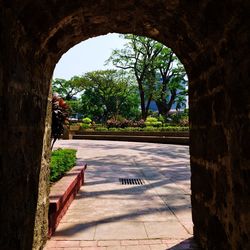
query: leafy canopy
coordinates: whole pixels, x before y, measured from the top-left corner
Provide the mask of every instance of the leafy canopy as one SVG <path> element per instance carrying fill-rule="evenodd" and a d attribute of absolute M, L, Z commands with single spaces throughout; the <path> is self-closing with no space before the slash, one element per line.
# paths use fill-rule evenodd
<path fill-rule="evenodd" d="M 159 113 L 163 115 L 167 115 L 174 102 L 179 100 L 183 100 L 183 98 L 176 98 L 179 96 L 185 96 L 186 92 L 185 69 L 171 49 L 156 41 L 146 37 L 131 35 L 121 35 L 128 41 L 125 45 L 123 49 L 117 50 L 113 50 L 112 54 L 106 63 L 111 63 L 118 68 L 128 71 L 134 75 L 137 82 L 140 98 L 142 118 L 146 119 L 151 101 L 155 101 L 157 105 Z"/>
<path fill-rule="evenodd" d="M 53 93 L 57 93 L 63 98 L 68 101 L 73 99 L 76 95 L 80 93 L 84 90 L 85 86 L 84 78 L 83 78 L 79 76 L 75 76 L 68 80 L 57 78 L 56 79 L 52 81 L 52 87 Z"/>

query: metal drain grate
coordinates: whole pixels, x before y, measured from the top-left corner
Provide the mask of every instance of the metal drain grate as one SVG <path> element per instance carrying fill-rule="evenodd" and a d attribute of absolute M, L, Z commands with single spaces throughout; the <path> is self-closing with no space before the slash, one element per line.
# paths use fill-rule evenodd
<path fill-rule="evenodd" d="M 141 179 L 137 179 L 139 178 L 135 179 L 123 178 L 119 178 L 119 180 L 120 184 L 125 185 L 143 185 L 144 183 L 145 182 Z"/>

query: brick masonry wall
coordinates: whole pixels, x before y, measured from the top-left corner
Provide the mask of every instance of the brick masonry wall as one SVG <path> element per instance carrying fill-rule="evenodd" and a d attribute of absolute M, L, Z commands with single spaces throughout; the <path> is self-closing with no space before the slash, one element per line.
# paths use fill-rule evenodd
<path fill-rule="evenodd" d="M 0 26 L 1 30 L 0 43 L 0 109 L 1 127 L 0 160 L 1 165 L 0 176 L 0 214 L 1 218 L 0 229 L 1 236 L 0 249 L 32 249 L 35 215 L 37 207 L 39 179 L 45 181 L 40 174 L 44 138 L 49 82 L 55 65 L 62 55 L 74 45 L 88 38 L 112 32 L 146 35 L 161 41 L 172 48 L 186 67 L 190 83 L 190 105 L 191 137 L 192 205 L 195 236 L 203 249 L 249 249 L 250 222 L 249 187 L 250 166 L 249 151 L 250 128 L 249 49 L 250 40 L 249 33 L 249 18 L 250 4 L 248 0 L 230 1 L 210 1 L 146 0 L 142 1 L 134 0 L 98 0 L 94 1 L 68 0 L 46 2 L 41 0 L 33 1 L 0 1 Z M 38 249 L 42 243 L 39 239 L 34 247 Z M 46 188 L 42 192 L 47 193 Z"/>

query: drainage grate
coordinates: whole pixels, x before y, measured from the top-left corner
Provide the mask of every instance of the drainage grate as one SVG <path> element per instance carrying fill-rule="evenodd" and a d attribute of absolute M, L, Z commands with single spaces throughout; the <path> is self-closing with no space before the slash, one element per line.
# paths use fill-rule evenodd
<path fill-rule="evenodd" d="M 145 182 L 141 179 L 133 179 L 123 178 L 119 178 L 119 180 L 120 184 L 125 185 L 143 185 L 144 183 Z"/>

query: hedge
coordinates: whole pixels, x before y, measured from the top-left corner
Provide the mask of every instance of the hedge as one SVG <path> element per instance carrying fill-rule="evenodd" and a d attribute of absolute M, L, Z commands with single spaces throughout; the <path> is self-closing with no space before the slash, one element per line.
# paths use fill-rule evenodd
<path fill-rule="evenodd" d="M 54 150 L 51 155 L 50 174 L 50 180 L 52 183 L 57 181 L 58 180 L 68 171 L 74 166 L 76 165 L 76 150 L 72 149 L 56 149 L 58 150 Z"/>

